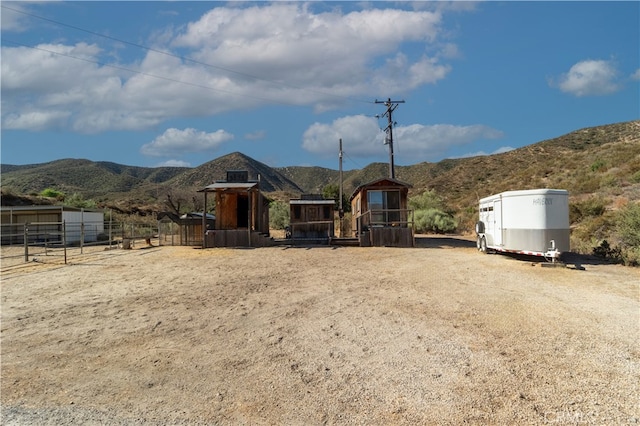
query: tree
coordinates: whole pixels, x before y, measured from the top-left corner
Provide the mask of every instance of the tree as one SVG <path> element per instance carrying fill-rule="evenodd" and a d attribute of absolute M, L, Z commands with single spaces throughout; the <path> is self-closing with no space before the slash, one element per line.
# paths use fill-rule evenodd
<path fill-rule="evenodd" d="M 270 203 L 269 210 L 269 225 L 271 229 L 284 229 L 290 223 L 289 205 L 281 201 L 274 201 Z"/>
<path fill-rule="evenodd" d="M 339 210 L 340 189 L 338 184 L 327 184 L 323 189 L 322 196 L 326 199 L 332 199 L 336 200 L 335 206 L 335 210 Z M 343 192 L 342 197 L 343 212 L 351 212 L 351 207 L 349 201 L 345 194 Z"/>

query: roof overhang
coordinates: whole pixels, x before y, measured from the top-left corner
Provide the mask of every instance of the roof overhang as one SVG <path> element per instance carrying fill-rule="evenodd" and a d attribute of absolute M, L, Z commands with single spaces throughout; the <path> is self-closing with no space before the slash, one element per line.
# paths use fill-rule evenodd
<path fill-rule="evenodd" d="M 241 182 L 237 183 L 231 182 L 217 182 L 198 191 L 199 192 L 206 192 L 229 191 L 248 191 L 257 187 L 259 182 Z"/>
<path fill-rule="evenodd" d="M 289 203 L 291 204 L 289 205 L 335 205 L 335 200 L 331 199 L 315 200 L 295 199 L 291 199 Z"/>
<path fill-rule="evenodd" d="M 412 188 L 411 184 L 398 180 L 394 178 L 381 178 L 361 185 L 356 188 L 351 195 L 350 200 L 352 200 L 360 192 L 365 188 L 378 186 L 384 182 L 388 182 L 389 187 L 403 187 L 407 189 Z"/>

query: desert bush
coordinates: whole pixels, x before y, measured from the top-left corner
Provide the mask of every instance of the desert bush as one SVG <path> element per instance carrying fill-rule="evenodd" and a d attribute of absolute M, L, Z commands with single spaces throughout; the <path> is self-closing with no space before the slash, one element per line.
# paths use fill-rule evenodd
<path fill-rule="evenodd" d="M 606 212 L 606 201 L 599 197 L 591 197 L 580 202 L 570 203 L 569 208 L 570 219 L 571 223 L 575 223 L 587 218 L 601 216 Z"/>
<path fill-rule="evenodd" d="M 415 232 L 420 233 L 430 232 L 441 233 L 453 232 L 457 229 L 457 224 L 454 218 L 450 214 L 438 209 L 432 208 L 430 209 L 424 209 L 415 211 L 414 216 L 414 226 Z"/>
<path fill-rule="evenodd" d="M 624 248 L 640 248 L 640 203 L 631 203 L 616 213 L 616 232 Z"/>
<path fill-rule="evenodd" d="M 611 213 L 606 215 L 594 216 L 583 218 L 576 226 L 572 227 L 572 248 L 577 252 L 585 254 L 590 253 L 595 246 L 599 245 L 602 240 L 609 239 L 611 235 L 611 229 L 613 229 L 613 221 Z M 579 246 L 581 249 L 577 250 Z"/>
<path fill-rule="evenodd" d="M 414 210 L 414 230 L 419 233 L 430 232 L 443 233 L 456 231 L 458 224 L 452 214 L 446 211 L 441 197 L 436 194 L 433 190 L 428 190 L 419 195 L 409 198 L 408 203 L 410 208 Z"/>
<path fill-rule="evenodd" d="M 54 198 L 59 201 L 64 201 L 65 197 L 65 195 L 63 192 L 56 190 L 52 188 L 46 188 L 39 193 L 40 196 L 51 198 Z"/>
<path fill-rule="evenodd" d="M 269 209 L 269 224 L 271 229 L 285 229 L 285 227 L 289 225 L 290 220 L 289 211 L 289 206 L 287 203 L 280 201 L 275 201 L 270 204 Z"/>
<path fill-rule="evenodd" d="M 597 159 L 591 166 L 591 171 L 595 172 L 600 170 L 604 171 L 606 166 L 606 162 L 605 161 L 601 159 Z"/>
<path fill-rule="evenodd" d="M 427 190 L 421 194 L 413 197 L 409 198 L 408 203 L 410 208 L 416 211 L 420 210 L 439 209 L 443 209 L 443 202 L 441 197 L 436 194 L 434 190 Z"/>
<path fill-rule="evenodd" d="M 621 263 L 623 260 L 622 251 L 620 246 L 612 247 L 607 240 L 603 240 L 599 245 L 593 248 L 593 254 L 598 257 L 617 263 Z"/>
<path fill-rule="evenodd" d="M 96 209 L 97 205 L 95 201 L 90 199 L 85 199 L 81 194 L 75 193 L 70 196 L 66 198 L 64 204 L 68 206 L 79 208 Z"/>
<path fill-rule="evenodd" d="M 631 248 L 629 249 L 623 250 L 622 257 L 623 263 L 628 266 L 636 266 L 634 267 L 640 266 L 640 248 Z"/>

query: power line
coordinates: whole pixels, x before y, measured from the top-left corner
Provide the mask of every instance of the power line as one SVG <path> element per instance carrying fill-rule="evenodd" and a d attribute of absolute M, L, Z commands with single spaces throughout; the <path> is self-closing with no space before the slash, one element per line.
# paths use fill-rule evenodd
<path fill-rule="evenodd" d="M 0 7 L 18 13 L 48 22 L 107 39 L 121 43 L 152 52 L 179 59 L 185 62 L 190 62 L 199 65 L 219 70 L 260 81 L 289 88 L 341 99 L 355 102 L 366 103 L 368 104 L 372 102 L 367 101 L 324 92 L 301 87 L 263 78 L 228 68 L 214 65 L 183 56 L 174 54 L 170 52 L 153 48 L 89 30 L 74 25 L 68 24 L 21 10 L 9 7 L 2 4 Z M 99 64 L 107 66 L 107 64 L 99 63 Z M 15 45 L 20 43 L 13 42 Z M 294 104 L 282 103 L 289 105 Z M 116 65 L 112 67 L 118 68 Z M 31 46 L 22 45 L 27 47 Z"/>

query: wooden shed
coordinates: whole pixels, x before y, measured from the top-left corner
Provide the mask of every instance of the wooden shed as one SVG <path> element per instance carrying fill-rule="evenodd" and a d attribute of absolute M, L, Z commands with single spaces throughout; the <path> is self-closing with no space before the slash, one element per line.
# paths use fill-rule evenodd
<path fill-rule="evenodd" d="M 414 247 L 413 222 L 413 211 L 408 208 L 408 191 L 411 185 L 392 178 L 384 178 L 358 186 L 350 198 L 352 213 L 352 228 L 359 239 L 361 246 L 379 246 Z"/>
<path fill-rule="evenodd" d="M 334 236 L 334 216 L 335 200 L 331 199 L 325 199 L 319 194 L 303 194 L 300 199 L 291 199 L 289 203 L 290 205 L 290 223 L 289 228 L 291 239 L 296 240 L 330 241 Z"/>
<path fill-rule="evenodd" d="M 269 200 L 261 193 L 259 180 L 249 180 L 248 171 L 227 171 L 226 180 L 221 180 L 200 190 L 204 195 L 205 212 L 209 203 L 208 198 L 209 194 L 213 195 L 215 202 L 215 228 L 206 230 L 202 248 L 213 247 L 259 247 L 269 244 Z"/>

